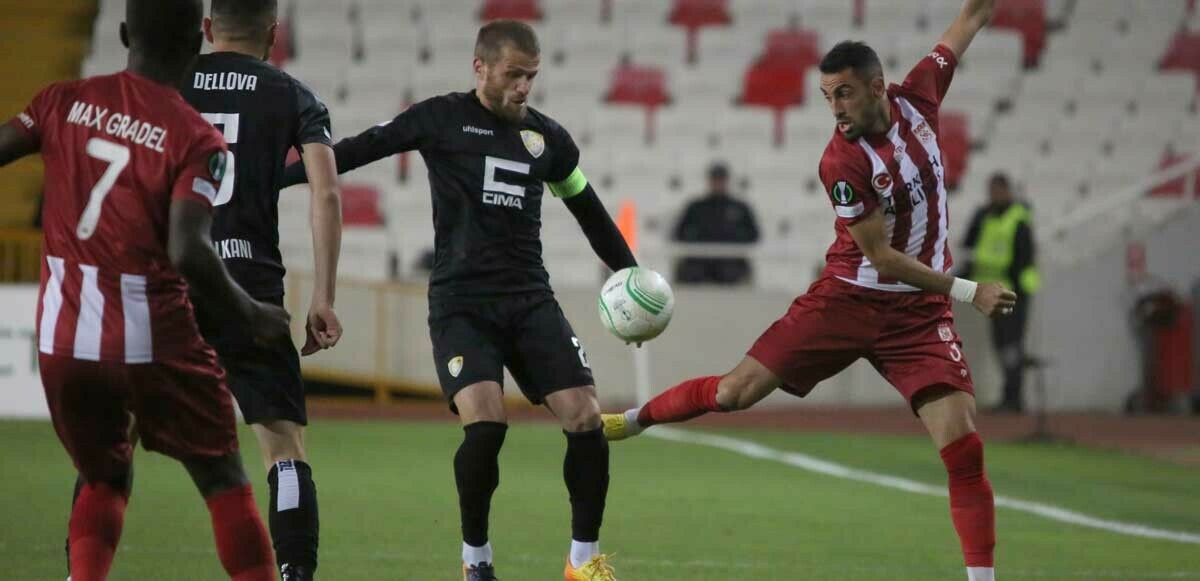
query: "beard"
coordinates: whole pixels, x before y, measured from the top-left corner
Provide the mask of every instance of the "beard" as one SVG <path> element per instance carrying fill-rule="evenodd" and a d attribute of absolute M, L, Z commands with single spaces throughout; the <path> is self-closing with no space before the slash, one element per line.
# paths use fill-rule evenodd
<path fill-rule="evenodd" d="M 485 86 L 483 92 L 483 96 L 491 107 L 492 112 L 506 121 L 510 123 L 519 123 L 526 117 L 526 106 L 507 102 L 503 90 Z"/>

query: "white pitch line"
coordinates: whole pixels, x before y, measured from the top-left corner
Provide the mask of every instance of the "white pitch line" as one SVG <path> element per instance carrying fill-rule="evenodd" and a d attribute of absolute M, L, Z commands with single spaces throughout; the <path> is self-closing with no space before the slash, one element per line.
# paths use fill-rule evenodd
<path fill-rule="evenodd" d="M 908 479 L 849 467 L 801 453 L 784 451 L 746 440 L 694 431 L 658 426 L 645 432 L 646 435 L 669 441 L 701 445 L 733 452 L 744 456 L 777 462 L 828 476 L 872 484 L 919 494 L 944 497 L 949 494 L 943 486 L 934 486 Z M 999 496 L 995 496 L 995 505 L 1040 516 L 1052 520 L 1130 536 L 1167 540 L 1184 543 L 1200 544 L 1200 534 L 1159 529 L 1139 524 L 1102 519 L 1053 505 Z"/>

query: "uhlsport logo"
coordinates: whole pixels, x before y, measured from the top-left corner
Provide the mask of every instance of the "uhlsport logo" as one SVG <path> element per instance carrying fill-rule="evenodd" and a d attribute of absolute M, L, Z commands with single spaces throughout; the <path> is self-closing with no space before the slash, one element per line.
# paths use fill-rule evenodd
<path fill-rule="evenodd" d="M 520 133 L 522 140 L 528 152 L 535 158 L 539 158 L 543 153 L 545 149 L 545 143 L 543 135 L 535 131 L 529 130 L 522 130 Z"/>
<path fill-rule="evenodd" d="M 848 204 L 854 200 L 854 191 L 851 185 L 844 181 L 838 181 L 833 188 L 831 193 L 833 200 L 839 204 Z"/>
<path fill-rule="evenodd" d="M 449 360 L 447 367 L 450 374 L 453 378 L 457 378 L 460 374 L 463 368 L 464 360 L 463 356 L 457 356 Z"/>

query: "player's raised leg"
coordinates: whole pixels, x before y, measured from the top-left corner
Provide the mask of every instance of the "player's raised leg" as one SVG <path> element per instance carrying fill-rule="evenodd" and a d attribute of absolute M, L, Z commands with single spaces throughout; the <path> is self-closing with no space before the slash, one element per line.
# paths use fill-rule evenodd
<path fill-rule="evenodd" d="M 464 387 L 452 397 L 463 426 L 464 438 L 454 457 L 455 477 L 459 498 L 463 544 L 461 548 L 465 581 L 487 581 L 495 579 L 493 553 L 488 534 L 491 498 L 499 483 L 499 453 L 503 445 L 508 426 L 500 384 L 494 381 L 483 381 Z"/>
<path fill-rule="evenodd" d="M 960 541 L 969 581 L 992 581 L 994 577 L 994 549 L 996 542 L 994 500 L 992 489 L 985 472 L 983 443 L 974 426 L 976 408 L 975 399 L 971 394 L 946 386 L 935 386 L 922 391 L 914 402 L 914 407 L 938 448 L 948 474 L 948 484 L 952 520 Z"/>
<path fill-rule="evenodd" d="M 559 419 L 567 440 L 567 447 L 563 467 L 564 480 L 569 493 L 572 515 L 572 541 L 565 573 L 565 579 L 583 581 L 612 579 L 616 576 L 600 549 L 599 536 L 605 508 L 609 482 L 609 448 L 601 427 L 600 408 L 594 386 L 584 386 L 553 392 L 544 397 L 546 404 Z"/>
<path fill-rule="evenodd" d="M 184 464 L 205 501 L 210 514 L 218 555 L 224 569 L 233 581 L 272 581 L 275 577 L 274 558 L 267 532 L 258 514 L 251 486 L 236 451 L 213 459 L 202 457 L 184 460 Z"/>
<path fill-rule="evenodd" d="M 621 440 L 638 434 L 646 428 L 658 424 L 683 422 L 711 412 L 729 412 L 748 408 L 764 398 L 781 385 L 781 378 L 752 356 L 746 356 L 732 371 L 723 376 L 710 376 L 693 378 L 676 385 L 652 399 L 642 407 L 628 410 L 622 414 L 607 414 L 603 415 L 604 433 L 608 440 Z"/>

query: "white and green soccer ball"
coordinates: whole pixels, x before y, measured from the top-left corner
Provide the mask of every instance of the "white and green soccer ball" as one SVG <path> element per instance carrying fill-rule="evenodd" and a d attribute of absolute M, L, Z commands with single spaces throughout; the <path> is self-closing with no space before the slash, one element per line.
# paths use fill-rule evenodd
<path fill-rule="evenodd" d="M 673 314 L 674 298 L 671 287 L 661 274 L 647 268 L 631 267 L 616 272 L 604 283 L 599 298 L 599 312 L 602 323 L 612 334 L 628 343 L 640 343 L 655 338 L 667 328 Z"/>

